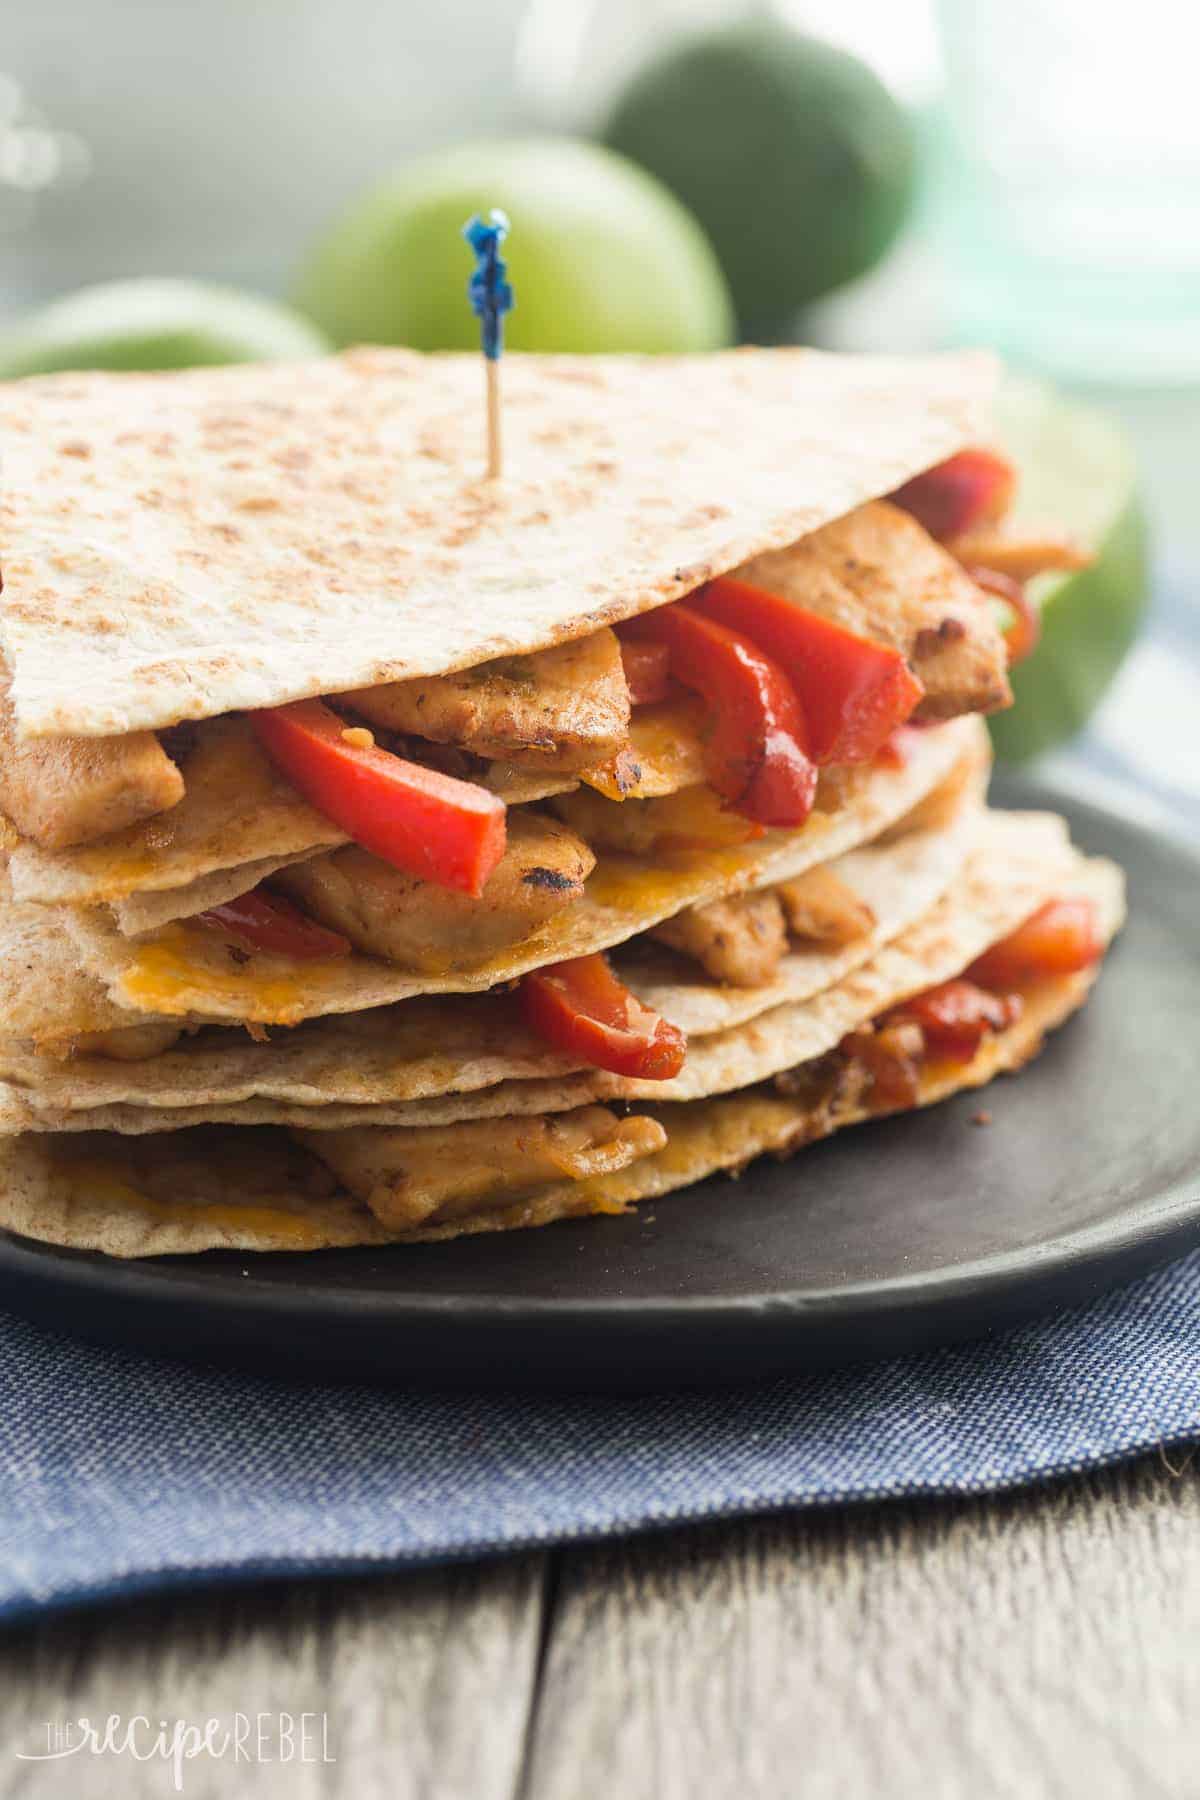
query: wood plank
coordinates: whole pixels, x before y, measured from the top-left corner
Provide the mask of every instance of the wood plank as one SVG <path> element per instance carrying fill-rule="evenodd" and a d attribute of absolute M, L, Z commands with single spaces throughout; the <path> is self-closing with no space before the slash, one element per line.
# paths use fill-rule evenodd
<path fill-rule="evenodd" d="M 283 1712 L 296 1718 L 293 1761 L 235 1761 L 232 1746 L 219 1761 L 203 1755 L 185 1765 L 183 1790 L 190 1800 L 276 1800 L 459 1800 L 510 1800 L 518 1780 L 538 1658 L 546 1559 L 530 1556 L 476 1567 L 332 1583 L 304 1582 L 140 1604 L 53 1621 L 0 1640 L 0 1800 L 140 1800 L 172 1793 L 170 1769 L 157 1760 L 78 1754 L 64 1761 L 19 1762 L 15 1750 L 46 1750 L 45 1721 L 135 1715 L 198 1724 L 213 1716 L 232 1730 L 235 1713 L 271 1715 L 266 1743 L 277 1760 L 282 1756 L 274 1720 Z M 307 1748 L 322 1755 L 321 1715 L 328 1716 L 328 1762 L 299 1762 L 300 1713 L 314 1713 Z"/>
<path fill-rule="evenodd" d="M 1200 1731 L 1200 1472 L 1189 1464 L 1178 1477 L 1154 1457 L 1116 1471 L 998 1500 L 884 1505 L 688 1531 L 569 1554 L 562 1566 L 531 1742 L 525 1800 L 593 1800 L 598 1769 L 606 1791 L 630 1800 L 851 1799 L 914 1795 L 924 1800 L 1079 1800 L 1194 1795 Z"/>

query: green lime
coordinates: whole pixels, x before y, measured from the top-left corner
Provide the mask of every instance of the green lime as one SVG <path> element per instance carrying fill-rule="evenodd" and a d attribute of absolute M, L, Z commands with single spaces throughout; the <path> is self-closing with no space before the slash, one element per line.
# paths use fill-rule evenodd
<path fill-rule="evenodd" d="M 516 305 L 505 321 L 506 342 L 515 349 L 545 351 L 702 351 L 728 344 L 733 326 L 728 296 L 714 253 L 693 219 L 657 181 L 605 149 L 568 139 L 528 139 L 466 144 L 422 157 L 366 193 L 334 226 L 306 266 L 297 289 L 298 304 L 339 343 L 368 342 L 409 345 L 422 350 L 468 349 L 479 345 L 479 323 L 468 305 L 466 289 L 472 263 L 460 230 L 471 215 L 497 206 L 509 214 L 513 230 L 504 248 Z"/>
<path fill-rule="evenodd" d="M 1022 472 L 1014 520 L 1066 527 L 1094 556 L 1089 566 L 1079 572 L 1039 577 L 1029 589 L 1041 608 L 1042 638 L 1032 657 L 1013 672 L 1014 707 L 990 720 L 997 754 L 1010 761 L 1030 757 L 1068 739 L 1083 727 L 1103 697 L 1134 640 L 1150 594 L 1148 530 L 1132 448 L 1116 424 L 1102 412 L 1064 399 L 1037 382 L 1010 380 L 1003 389 L 998 410 L 999 436 Z"/>
<path fill-rule="evenodd" d="M 87 287 L 53 302 L 19 322 L 0 342 L 0 377 L 8 378 L 66 370 L 153 370 L 265 360 L 284 360 L 319 355 L 330 347 L 312 325 L 289 308 L 263 297 L 226 287 L 181 280 L 138 278 Z"/>
<path fill-rule="evenodd" d="M 747 336 L 779 336 L 798 309 L 867 271 L 880 259 L 908 215 L 914 187 L 914 141 L 907 117 L 870 69 L 849 54 L 771 21 L 754 20 L 689 38 L 647 64 L 618 99 L 601 136 L 661 179 L 693 212 L 715 246 Z"/>

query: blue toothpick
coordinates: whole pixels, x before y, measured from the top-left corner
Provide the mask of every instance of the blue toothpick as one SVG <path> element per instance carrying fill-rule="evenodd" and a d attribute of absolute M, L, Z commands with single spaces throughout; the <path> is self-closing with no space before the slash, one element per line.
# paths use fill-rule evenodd
<path fill-rule="evenodd" d="M 501 474 L 501 445 L 499 391 L 499 362 L 503 349 L 503 316 L 514 304 L 513 290 L 507 279 L 506 263 L 500 255 L 500 247 L 509 230 L 509 220 L 501 210 L 492 208 L 487 223 L 477 214 L 463 227 L 463 235 L 475 253 L 478 264 L 468 283 L 468 298 L 481 323 L 481 346 L 485 360 L 487 408 L 488 477 L 493 478 Z"/>

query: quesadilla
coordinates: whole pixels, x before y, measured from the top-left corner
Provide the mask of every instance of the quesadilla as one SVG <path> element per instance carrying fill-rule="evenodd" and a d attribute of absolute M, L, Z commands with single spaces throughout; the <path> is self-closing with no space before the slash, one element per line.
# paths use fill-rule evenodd
<path fill-rule="evenodd" d="M 433 1239 L 609 1213 L 723 1170 L 737 1170 L 762 1152 L 785 1154 L 847 1125 L 932 1102 L 1021 1066 L 1086 997 L 1101 953 L 1123 919 L 1123 882 L 1114 864 L 1081 858 L 1034 818 L 1025 867 L 1009 880 L 1013 833 L 979 849 L 974 870 L 929 916 L 858 972 L 807 1003 L 780 1009 L 752 1034 L 717 1034 L 689 1075 L 689 1097 L 653 1098 L 622 1117 L 610 1102 L 633 1098 L 633 1090 L 594 1099 L 594 1082 L 514 1081 L 499 1113 L 472 1105 L 433 1122 L 390 1124 L 387 1108 L 363 1107 L 369 1123 L 328 1122 L 256 1125 L 252 1108 L 240 1129 L 187 1121 L 187 1113 L 136 1123 L 102 1108 L 106 1129 L 52 1130 L 34 1124 L 0 1091 L 0 1219 L 7 1228 L 117 1255 L 167 1254 L 213 1248 L 290 1249 Z M 1091 960 L 1058 969 L 1039 966 L 1030 944 L 1079 929 L 1084 920 Z M 1054 895 L 1030 914 L 1030 896 Z M 997 924 L 1021 921 L 999 938 Z"/>
<path fill-rule="evenodd" d="M 1007 668 L 1037 637 L 1021 578 L 1074 552 L 1053 534 L 1025 543 L 1006 527 L 1014 471 L 985 441 L 994 368 L 987 357 L 841 358 L 784 349 L 698 358 L 510 358 L 506 476 L 484 481 L 473 463 L 476 360 L 368 350 L 307 364 L 136 376 L 61 376 L 11 384 L 2 392 L 4 589 L 0 607 L 0 805 L 6 820 L 6 872 L 0 904 L 0 1218 L 9 1228 L 123 1254 L 409 1240 L 607 1210 L 891 1106 L 924 1101 L 1027 1058 L 1040 1032 L 1078 1004 L 1121 914 L 1117 875 L 1077 858 L 1056 821 L 988 814 L 986 713 L 1010 702 Z M 1012 939 L 995 983 L 962 972 Z M 839 1057 L 837 1105 L 811 1086 Z"/>

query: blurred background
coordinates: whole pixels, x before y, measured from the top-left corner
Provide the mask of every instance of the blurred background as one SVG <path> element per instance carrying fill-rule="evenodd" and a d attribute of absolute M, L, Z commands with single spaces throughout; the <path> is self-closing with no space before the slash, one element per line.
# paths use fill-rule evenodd
<path fill-rule="evenodd" d="M 512 214 L 513 346 L 548 349 L 706 349 L 743 338 L 901 351 L 964 342 L 995 344 L 1022 378 L 1006 391 L 1004 426 L 1027 469 L 1028 507 L 1070 523 L 1097 554 L 1093 568 L 1040 595 L 1077 673 L 1025 708 L 1013 751 L 1035 750 L 1092 711 L 1129 646 L 1146 589 L 1147 523 L 1169 564 L 1200 556 L 1200 513 L 1190 491 L 1200 423 L 1200 125 L 1191 91 L 1200 15 L 1172 0 L 1119 8 L 1078 0 L 440 0 L 41 0 L 9 11 L 0 43 L 0 375 L 76 366 L 139 367 L 305 353 L 363 338 L 437 348 L 475 341 L 463 293 L 469 260 L 457 232 L 468 211 L 498 203 Z M 1160 711 L 1171 671 L 1156 669 L 1145 702 Z"/>

